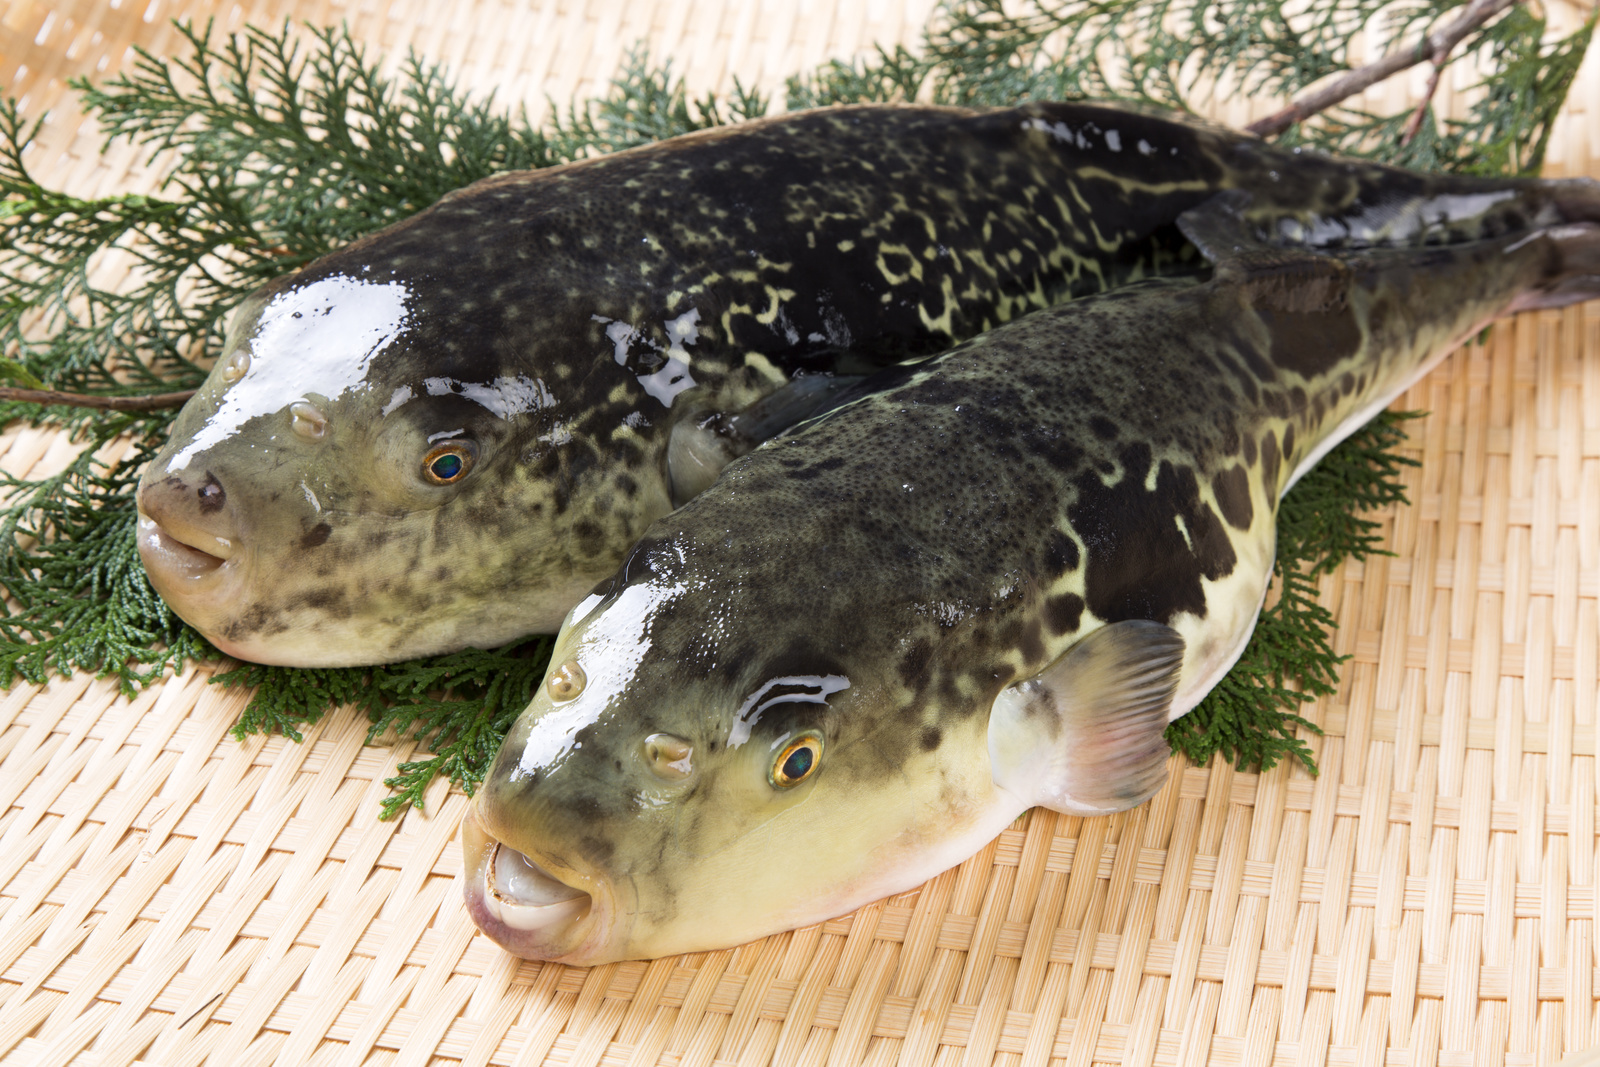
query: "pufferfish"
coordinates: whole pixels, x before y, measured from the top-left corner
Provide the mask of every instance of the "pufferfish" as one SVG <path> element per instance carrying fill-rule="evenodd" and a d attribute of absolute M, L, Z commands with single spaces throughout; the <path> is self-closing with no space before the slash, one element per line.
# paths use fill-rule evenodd
<path fill-rule="evenodd" d="M 566 166 L 488 178 L 259 290 L 235 312 L 219 362 L 138 486 L 138 544 L 152 584 L 174 609 L 225 653 L 259 662 L 312 666 L 380 663 L 553 631 L 571 606 L 614 569 L 649 524 L 704 489 L 731 458 L 837 401 L 864 373 L 938 350 L 1033 310 L 1145 276 L 1193 270 L 1201 262 L 1173 221 L 1221 188 L 1246 188 L 1281 225 L 1339 230 L 1358 239 L 1435 224 L 1440 212 L 1514 230 L 1552 211 L 1544 185 L 1429 176 L 1277 149 L 1246 135 L 1099 106 L 1042 103 L 1006 110 L 874 106 L 817 110 L 717 129 Z"/>
<path fill-rule="evenodd" d="M 1211 279 L 1153 279 L 1026 316 L 931 359 L 883 373 L 869 393 L 753 450 L 687 506 L 654 524 L 611 579 L 574 607 L 559 635 L 547 681 L 508 735 L 462 826 L 467 909 L 480 928 L 515 955 L 585 964 L 717 948 L 818 921 L 914 886 L 970 856 L 1031 805 L 1085 817 L 1124 810 L 1152 796 L 1166 776 L 1165 726 L 1194 707 L 1235 661 L 1251 634 L 1272 570 L 1277 502 L 1299 475 L 1464 339 L 1501 314 L 1600 297 L 1600 184 L 1551 184 L 1559 221 L 1458 243 L 1354 250 L 1313 245 L 1310 232 L 1260 231 L 1244 194 L 1223 193 L 1178 223 L 1215 266 Z"/>

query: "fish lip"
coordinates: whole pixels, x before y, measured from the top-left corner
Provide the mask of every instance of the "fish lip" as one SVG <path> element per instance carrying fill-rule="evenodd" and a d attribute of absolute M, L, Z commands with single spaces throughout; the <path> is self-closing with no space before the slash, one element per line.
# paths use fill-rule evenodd
<path fill-rule="evenodd" d="M 161 586 L 168 583 L 179 596 L 193 595 L 197 586 L 210 585 L 236 570 L 241 554 L 237 545 L 216 537 L 184 539 L 169 526 L 163 524 L 139 507 L 137 511 L 137 546 L 153 583 L 165 598 L 168 594 Z M 225 555 L 205 550 L 218 547 L 229 554 Z M 206 548 L 194 545 L 193 540 L 205 542 Z"/>
<path fill-rule="evenodd" d="M 238 658 L 255 659 L 250 650 L 228 640 L 224 633 L 241 608 L 241 594 L 247 577 L 248 553 L 237 551 L 226 559 L 201 550 L 173 536 L 170 530 L 140 509 L 137 514 L 136 545 L 151 587 L 179 617 L 202 632 L 212 644 L 225 654 Z"/>
<path fill-rule="evenodd" d="M 606 936 L 615 909 L 602 879 L 583 876 L 556 879 L 584 894 L 576 899 L 543 906 L 517 905 L 502 898 L 494 885 L 494 861 L 499 848 L 510 848 L 485 829 L 474 802 L 464 815 L 461 827 L 464 866 L 463 893 L 469 916 L 480 931 L 507 951 L 522 958 L 576 964 L 589 964 L 611 961 L 615 948 Z M 538 866 L 538 859 L 522 854 Z"/>

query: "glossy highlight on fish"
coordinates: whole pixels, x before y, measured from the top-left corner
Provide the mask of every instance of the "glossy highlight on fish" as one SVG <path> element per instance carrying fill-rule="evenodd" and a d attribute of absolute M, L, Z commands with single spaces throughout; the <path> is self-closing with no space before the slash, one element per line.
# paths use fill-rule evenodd
<path fill-rule="evenodd" d="M 1600 296 L 1600 184 L 1549 183 L 1550 219 L 1508 234 L 1486 228 L 1459 241 L 1429 226 L 1388 248 L 1325 242 L 1314 229 L 1257 226 L 1246 194 L 1223 193 L 1180 222 L 1216 267 L 1211 279 L 1153 279 L 1030 315 L 934 358 L 882 373 L 868 394 L 752 451 L 693 502 L 653 525 L 611 580 L 574 608 L 557 640 L 550 683 L 514 726 L 462 826 L 467 906 L 477 925 L 513 954 L 584 964 L 716 948 L 831 917 L 921 882 L 972 854 L 1032 804 L 1083 816 L 1123 810 L 1153 795 L 1167 773 L 1166 724 L 1195 706 L 1236 659 L 1252 631 L 1272 570 L 1276 508 L 1283 491 L 1325 452 L 1494 316 Z"/>
<path fill-rule="evenodd" d="M 927 355 L 1033 310 L 1149 275 L 1191 272 L 1201 263 L 1174 220 L 1221 188 L 1245 188 L 1273 225 L 1356 241 L 1438 226 L 1441 212 L 1515 229 L 1550 211 L 1537 184 L 1512 194 L 1483 180 L 1433 177 L 1280 150 L 1238 133 L 1089 105 L 1035 104 L 996 112 L 912 106 L 821 109 L 704 132 L 598 159 L 487 179 L 258 291 L 235 312 L 223 357 L 141 479 L 138 542 L 152 584 L 177 612 L 228 654 L 262 662 L 315 666 L 379 663 L 550 631 L 592 585 L 610 573 L 649 524 L 703 489 L 733 457 L 837 401 L 859 377 L 906 358 Z"/>

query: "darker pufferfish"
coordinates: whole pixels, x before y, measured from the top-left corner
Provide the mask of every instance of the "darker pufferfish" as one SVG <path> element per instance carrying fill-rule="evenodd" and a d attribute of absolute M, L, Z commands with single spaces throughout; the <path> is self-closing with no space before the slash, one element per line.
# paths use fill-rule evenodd
<path fill-rule="evenodd" d="M 153 585 L 177 612 L 228 654 L 262 662 L 314 666 L 380 663 L 551 631 L 591 585 L 611 572 L 648 525 L 710 484 L 724 464 L 780 430 L 829 407 L 878 367 L 935 352 L 1027 312 L 1144 277 L 1203 269 L 1174 220 L 1221 188 L 1249 189 L 1259 216 L 1277 227 L 1329 226 L 1351 240 L 1407 222 L 1420 205 L 1505 187 L 1283 151 L 1239 133 L 1097 106 L 1042 103 L 1000 111 L 880 106 L 822 109 L 706 131 L 598 159 L 486 179 L 261 289 L 235 312 L 225 352 L 139 484 L 139 546 Z M 1477 212 L 1514 229 L 1538 193 Z"/>

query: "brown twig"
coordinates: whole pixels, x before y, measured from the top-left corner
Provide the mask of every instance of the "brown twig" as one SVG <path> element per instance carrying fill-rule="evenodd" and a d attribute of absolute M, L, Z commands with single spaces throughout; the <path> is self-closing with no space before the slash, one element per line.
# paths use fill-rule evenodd
<path fill-rule="evenodd" d="M 195 390 L 150 395 L 110 397 L 70 393 L 51 390 L 35 390 L 0 386 L 0 401 L 16 401 L 49 405 L 65 405 L 115 411 L 131 412 L 148 411 L 180 406 L 195 394 Z"/>
<path fill-rule="evenodd" d="M 1408 146 L 1419 132 L 1439 83 L 1446 56 L 1440 55 L 1433 58 L 1433 67 L 1426 85 L 1423 97 L 1408 121 L 1400 142 L 1402 146 Z"/>
<path fill-rule="evenodd" d="M 1296 124 L 1399 72 L 1434 57 L 1444 58 L 1467 35 L 1520 0 L 1471 0 L 1459 18 L 1408 47 L 1394 51 L 1375 62 L 1342 75 L 1278 112 L 1246 127 L 1248 131 L 1263 137 L 1276 136 Z"/>

